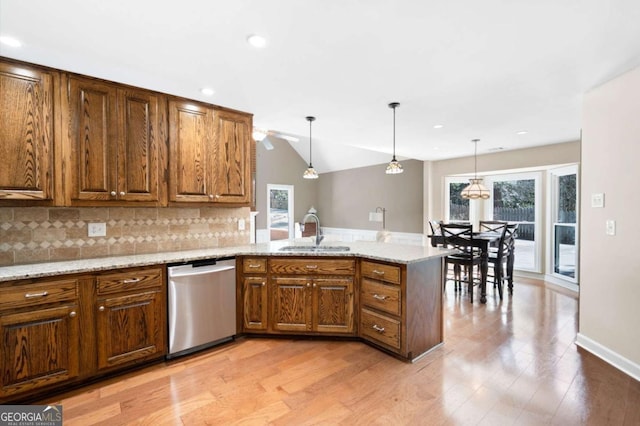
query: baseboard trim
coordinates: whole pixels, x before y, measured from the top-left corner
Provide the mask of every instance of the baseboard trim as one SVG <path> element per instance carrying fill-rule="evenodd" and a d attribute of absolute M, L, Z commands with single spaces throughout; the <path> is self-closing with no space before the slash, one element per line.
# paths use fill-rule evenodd
<path fill-rule="evenodd" d="M 632 377 L 636 380 L 640 381 L 640 365 L 637 364 L 613 351 L 581 333 L 578 333 L 576 337 L 575 344 L 591 353 L 611 365 Z"/>

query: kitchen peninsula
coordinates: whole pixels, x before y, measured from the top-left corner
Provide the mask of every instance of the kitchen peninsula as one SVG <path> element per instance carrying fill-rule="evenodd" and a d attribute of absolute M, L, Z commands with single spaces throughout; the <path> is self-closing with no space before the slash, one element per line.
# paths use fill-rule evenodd
<path fill-rule="evenodd" d="M 42 318 L 50 316 L 58 325 L 46 332 L 64 345 L 56 359 L 55 371 L 48 371 L 49 363 L 38 363 L 44 371 L 32 372 L 27 376 L 18 371 L 5 374 L 0 392 L 0 402 L 9 401 L 64 385 L 79 384 L 90 379 L 163 358 L 166 353 L 166 264 L 212 258 L 235 257 L 237 274 L 237 335 L 339 336 L 362 340 L 403 360 L 412 361 L 443 342 L 442 294 L 442 259 L 449 251 L 425 245 L 405 245 L 370 242 L 339 243 L 346 251 L 281 251 L 283 247 L 295 242 L 285 241 L 242 246 L 12 266 L 0 268 L 0 315 L 3 319 L 3 334 L 21 332 L 29 339 L 38 339 L 38 330 L 29 331 L 27 316 L 38 310 L 39 319 L 34 318 L 34 328 L 42 327 Z M 123 312 L 111 315 L 109 310 L 131 298 L 146 306 L 144 312 L 132 312 L 136 320 L 148 321 L 149 336 L 138 336 L 135 342 L 122 340 L 127 333 L 108 333 Z M 4 370 L 17 363 L 12 358 L 16 353 L 6 352 L 2 363 Z M 132 275 L 137 281 L 125 290 L 117 287 L 117 283 Z M 48 343 L 27 342 L 34 350 Z"/>

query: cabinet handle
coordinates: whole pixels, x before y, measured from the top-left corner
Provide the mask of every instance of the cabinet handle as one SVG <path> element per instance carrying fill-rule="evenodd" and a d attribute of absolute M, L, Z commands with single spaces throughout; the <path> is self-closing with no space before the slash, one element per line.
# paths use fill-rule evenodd
<path fill-rule="evenodd" d="M 214 198 L 213 194 L 209 194 L 209 199 L 213 199 Z"/>
<path fill-rule="evenodd" d="M 119 194 L 120 196 L 124 196 L 126 193 L 124 191 L 120 191 Z"/>
<path fill-rule="evenodd" d="M 127 279 L 123 280 L 124 285 L 125 284 L 129 284 L 136 283 L 140 281 L 140 278 L 133 278 L 131 279 Z"/>
<path fill-rule="evenodd" d="M 306 269 L 313 269 L 313 270 L 318 268 L 318 265 L 306 265 Z"/>
<path fill-rule="evenodd" d="M 384 271 L 374 270 L 376 269 L 372 270 L 373 273 L 379 275 L 384 275 L 385 273 Z"/>
<path fill-rule="evenodd" d="M 387 299 L 387 296 L 386 296 L 375 294 L 374 293 L 372 297 L 375 299 L 383 301 Z"/>
<path fill-rule="evenodd" d="M 48 296 L 48 292 L 46 291 L 42 291 L 44 292 L 34 293 L 26 293 L 24 297 L 27 298 L 44 297 Z"/>
<path fill-rule="evenodd" d="M 249 264 L 248 267 L 251 268 L 259 268 L 262 266 L 259 264 Z"/>
<path fill-rule="evenodd" d="M 384 333 L 385 329 L 384 327 L 381 327 L 375 324 L 372 327 L 373 329 L 379 333 Z"/>
<path fill-rule="evenodd" d="M 77 316 L 75 315 L 77 315 L 75 311 L 71 311 L 69 314 L 70 317 L 73 318 Z"/>
<path fill-rule="evenodd" d="M 263 281 L 261 284 L 262 288 L 263 287 L 265 286 L 265 282 Z"/>
<path fill-rule="evenodd" d="M 105 309 L 105 307 L 103 306 L 101 306 L 97 309 L 101 312 L 103 312 Z"/>
<path fill-rule="evenodd" d="M 110 194 L 112 196 L 116 196 L 116 194 L 117 196 L 116 191 L 111 191 Z"/>
<path fill-rule="evenodd" d="M 215 196 L 216 199 L 219 199 L 220 197 L 219 193 L 218 195 L 217 193 Z"/>

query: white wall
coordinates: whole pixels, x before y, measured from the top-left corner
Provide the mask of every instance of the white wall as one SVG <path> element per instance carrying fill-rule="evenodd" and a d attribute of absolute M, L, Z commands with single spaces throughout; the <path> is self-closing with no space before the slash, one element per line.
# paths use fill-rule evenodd
<path fill-rule="evenodd" d="M 637 190 L 640 179 L 640 68 L 637 68 L 584 95 L 583 116 L 581 216 L 581 278 L 579 332 L 577 343 L 640 379 L 640 252 L 637 246 L 640 239 L 639 217 L 640 213 L 640 199 Z M 591 196 L 595 193 L 605 193 L 604 208 L 591 208 Z M 616 221 L 616 236 L 605 235 L 605 222 L 608 218 Z"/>

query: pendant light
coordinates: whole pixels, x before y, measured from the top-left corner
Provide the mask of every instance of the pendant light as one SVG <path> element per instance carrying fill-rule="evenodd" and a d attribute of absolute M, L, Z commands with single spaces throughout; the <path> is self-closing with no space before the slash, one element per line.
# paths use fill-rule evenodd
<path fill-rule="evenodd" d="M 304 179 L 318 179 L 318 174 L 312 165 L 312 122 L 315 121 L 315 117 L 311 116 L 307 116 L 306 119 L 309 123 L 309 131 L 310 137 L 309 135 L 310 149 L 310 158 L 309 167 L 304 171 L 303 176 Z"/>
<path fill-rule="evenodd" d="M 465 199 L 488 199 L 490 196 L 490 192 L 482 183 L 482 178 L 477 178 L 477 144 L 479 141 L 479 139 L 474 139 L 471 141 L 475 144 L 474 155 L 474 178 L 470 179 L 470 184 L 463 189 L 461 193 L 461 197 Z"/>
<path fill-rule="evenodd" d="M 393 102 L 388 104 L 389 108 L 393 108 L 393 157 L 391 161 L 388 165 L 386 169 L 386 174 L 399 174 L 403 172 L 402 165 L 396 160 L 395 151 L 395 112 L 396 108 L 400 105 L 398 102 Z"/>

